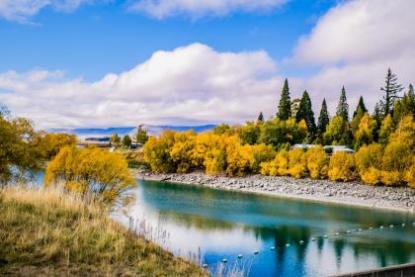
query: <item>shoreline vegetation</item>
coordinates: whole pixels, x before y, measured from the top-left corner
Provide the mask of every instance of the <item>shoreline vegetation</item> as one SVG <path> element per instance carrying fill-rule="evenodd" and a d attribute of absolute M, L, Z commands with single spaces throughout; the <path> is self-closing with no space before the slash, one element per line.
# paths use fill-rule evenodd
<path fill-rule="evenodd" d="M 337 204 L 402 212 L 415 213 L 415 190 L 411 188 L 405 187 L 369 186 L 356 182 L 352 182 L 346 183 L 327 180 L 299 179 L 291 177 L 252 175 L 241 177 L 231 177 L 223 175 L 219 176 L 211 176 L 201 172 L 195 172 L 182 174 L 174 173 L 167 174 L 150 172 L 141 170 L 133 170 L 135 177 L 140 180 L 157 181 L 176 183 L 184 185 L 192 185 L 206 187 L 214 189 L 234 191 L 245 193 L 254 193 L 277 198 L 281 197 L 311 201 L 316 202 Z"/>
<path fill-rule="evenodd" d="M 101 208 L 97 203 L 87 203 L 78 197 L 49 189 L 31 189 L 15 187 L 0 190 L 0 275 L 27 276 L 162 276 L 209 276 L 206 272 L 198 266 L 173 255 L 160 247 L 131 232 L 111 219 Z"/>
<path fill-rule="evenodd" d="M 212 131 L 203 133 L 166 131 L 157 136 L 150 136 L 144 145 L 141 163 L 156 173 L 187 173 L 201 170 L 208 175 L 225 175 L 231 177 L 240 177 L 259 174 L 266 176 L 287 176 L 299 179 L 310 178 L 314 180 L 325 180 L 347 182 L 361 182 L 368 185 L 376 186 L 415 187 L 415 92 L 411 84 L 403 94 L 404 87 L 398 83 L 396 75 L 389 69 L 386 76 L 384 85 L 381 89 L 382 96 L 371 115 L 365 105 L 363 97 L 360 98 L 351 118 L 345 88 L 341 90 L 336 112 L 334 116 L 330 117 L 327 108 L 327 102 L 323 100 L 317 124 L 314 115 L 310 96 L 306 90 L 300 99 L 291 99 L 288 80 L 284 82 L 277 112 L 266 120 L 261 112 L 256 120 L 233 126 L 225 124 L 218 125 Z"/>

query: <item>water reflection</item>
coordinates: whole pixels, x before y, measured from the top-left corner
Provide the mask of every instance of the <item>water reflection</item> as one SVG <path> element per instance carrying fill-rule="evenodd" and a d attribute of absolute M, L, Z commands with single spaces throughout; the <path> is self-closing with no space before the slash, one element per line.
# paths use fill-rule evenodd
<path fill-rule="evenodd" d="M 368 209 L 275 198 L 195 187 L 158 182 L 140 181 L 137 190 L 137 203 L 129 214 L 144 219 L 153 224 L 160 224 L 170 235 L 168 247 L 177 254 L 187 256 L 191 253 L 200 253 L 202 262 L 208 264 L 213 272 L 223 258 L 228 259 L 227 266 L 238 260 L 237 255 L 242 254 L 242 260 L 250 260 L 249 276 L 324 276 L 328 274 L 339 273 L 413 261 L 415 256 L 415 227 L 410 224 L 414 218 L 406 213 L 375 211 Z M 260 250 L 259 255 L 254 255 L 254 250 Z M 408 222 L 405 227 L 400 226 L 402 222 Z M 389 224 L 394 224 L 395 228 L 388 228 Z M 382 224 L 385 228 L 379 229 Z"/>

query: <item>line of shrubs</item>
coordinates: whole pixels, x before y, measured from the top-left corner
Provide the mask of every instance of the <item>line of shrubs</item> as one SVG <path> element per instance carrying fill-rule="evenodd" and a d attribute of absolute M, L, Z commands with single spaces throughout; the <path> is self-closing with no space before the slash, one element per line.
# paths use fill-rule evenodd
<path fill-rule="evenodd" d="M 339 152 L 330 155 L 319 145 L 306 150 L 286 147 L 276 150 L 273 146 L 264 144 L 243 144 L 241 138 L 236 134 L 219 134 L 212 132 L 197 134 L 193 132 L 186 132 L 182 133 L 169 131 L 164 132 L 158 137 L 151 137 L 144 147 L 144 159 L 148 164 L 152 171 L 162 173 L 185 173 L 197 169 L 202 169 L 208 174 L 226 174 L 230 176 L 244 176 L 248 174 L 260 174 L 274 176 L 290 176 L 298 178 L 328 179 L 338 181 L 347 181 L 360 180 L 365 183 L 373 185 L 407 185 L 415 187 L 415 122 L 411 116 L 406 116 L 400 123 L 384 144 L 375 143 L 364 145 L 354 154 Z"/>

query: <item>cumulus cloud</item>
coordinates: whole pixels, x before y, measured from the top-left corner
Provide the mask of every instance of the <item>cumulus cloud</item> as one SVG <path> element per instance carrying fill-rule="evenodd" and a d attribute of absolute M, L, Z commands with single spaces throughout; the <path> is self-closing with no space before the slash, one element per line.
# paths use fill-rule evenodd
<path fill-rule="evenodd" d="M 59 72 L 36 71 L 23 74 L 12 72 L 0 74 L 0 102 L 6 103 L 16 114 L 32 118 L 39 128 L 56 127 L 134 125 L 141 123 L 166 123 L 187 124 L 224 121 L 237 122 L 247 119 L 254 119 L 261 109 L 269 114 L 273 113 L 276 105 L 276 90 L 281 84 L 281 79 L 276 76 L 277 68 L 271 58 L 264 51 L 232 53 L 220 53 L 203 44 L 193 44 L 170 51 L 157 51 L 145 62 L 128 71 L 117 74 L 109 74 L 97 82 L 89 83 L 80 79 L 68 80 Z M 269 105 L 272 101 L 275 105 Z"/>
<path fill-rule="evenodd" d="M 92 0 L 0 0 L 0 16 L 8 20 L 24 22 L 25 21 L 32 16 L 36 14 L 42 9 L 47 7 L 51 7 L 56 10 L 63 11 L 71 11 L 77 8 L 82 4 L 89 2 L 92 2 Z"/>
<path fill-rule="evenodd" d="M 226 15 L 235 11 L 251 12 L 260 11 L 266 11 L 281 5 L 287 1 L 285 0 L 254 0 L 256 1 L 248 0 L 139 0 L 132 3 L 129 10 L 134 11 L 143 12 L 153 17 L 160 19 L 174 15 L 181 14 L 187 15 L 193 18 L 196 18 L 208 15 L 212 15 L 221 16 Z"/>
<path fill-rule="evenodd" d="M 343 2 L 330 10 L 320 18 L 311 33 L 300 39 L 291 60 L 302 66 L 310 63 L 321 67 L 320 71 L 306 81 L 306 86 L 315 93 L 317 98 L 328 97 L 331 106 L 335 107 L 339 91 L 342 85 L 345 85 L 353 104 L 356 103 L 358 96 L 363 95 L 369 106 L 373 107 L 376 101 L 381 97 L 379 89 L 383 83 L 387 68 L 391 67 L 398 75 L 401 82 L 405 85 L 414 80 L 415 72 L 415 38 L 413 28 L 413 12 L 415 8 L 415 1 L 397 0 L 393 1 L 381 0 L 355 0 Z"/>

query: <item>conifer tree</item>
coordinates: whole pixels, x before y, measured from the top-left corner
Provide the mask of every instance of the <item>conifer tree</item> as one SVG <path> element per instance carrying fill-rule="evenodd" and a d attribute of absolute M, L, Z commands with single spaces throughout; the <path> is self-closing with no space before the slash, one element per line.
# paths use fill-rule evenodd
<path fill-rule="evenodd" d="M 277 116 L 282 120 L 286 120 L 291 117 L 291 102 L 289 88 L 288 81 L 289 80 L 285 79 L 282 91 L 281 96 L 279 103 Z"/>
<path fill-rule="evenodd" d="M 329 116 L 327 108 L 327 106 L 325 98 L 324 97 L 318 120 L 318 124 L 317 128 L 318 130 L 318 134 L 321 135 L 326 131 L 327 126 L 329 123 Z"/>
<path fill-rule="evenodd" d="M 315 122 L 314 113 L 312 109 L 312 105 L 311 100 L 307 91 L 304 91 L 296 117 L 297 122 L 302 121 L 300 120 L 305 120 L 308 129 L 309 135 L 309 137 L 313 138 L 315 134 L 316 130 L 316 126 Z"/>
<path fill-rule="evenodd" d="M 384 92 L 384 94 L 383 99 L 381 103 L 382 115 L 384 117 L 388 116 L 387 115 L 392 113 L 393 106 L 395 101 L 398 96 L 397 94 L 403 90 L 403 89 L 402 85 L 398 83 L 397 75 L 393 73 L 392 72 L 390 68 L 388 68 L 387 74 L 385 78 L 385 86 L 380 89 Z"/>
<path fill-rule="evenodd" d="M 259 122 L 263 122 L 264 121 L 264 117 L 262 112 L 262 110 L 258 116 L 257 121 Z"/>
<path fill-rule="evenodd" d="M 363 97 L 361 96 L 360 96 L 357 107 L 356 108 L 356 109 L 353 114 L 353 119 L 356 115 L 360 114 L 363 114 L 367 112 L 368 111 L 364 103 Z"/>
<path fill-rule="evenodd" d="M 404 116 L 410 115 L 415 116 L 415 97 L 414 90 L 412 84 L 410 84 L 408 90 L 408 92 L 404 94 L 402 98 L 395 101 L 393 109 L 393 117 L 395 124 L 398 124 Z"/>
<path fill-rule="evenodd" d="M 347 123 L 348 121 L 349 107 L 347 101 L 346 92 L 344 87 L 343 85 L 341 92 L 337 108 L 336 116 L 341 116 Z"/>
<path fill-rule="evenodd" d="M 363 117 L 367 112 L 367 108 L 365 106 L 362 95 L 360 96 L 358 104 L 355 111 L 354 110 L 353 117 L 351 122 L 351 126 L 353 134 L 358 130 L 360 123 L 360 122 Z"/>

